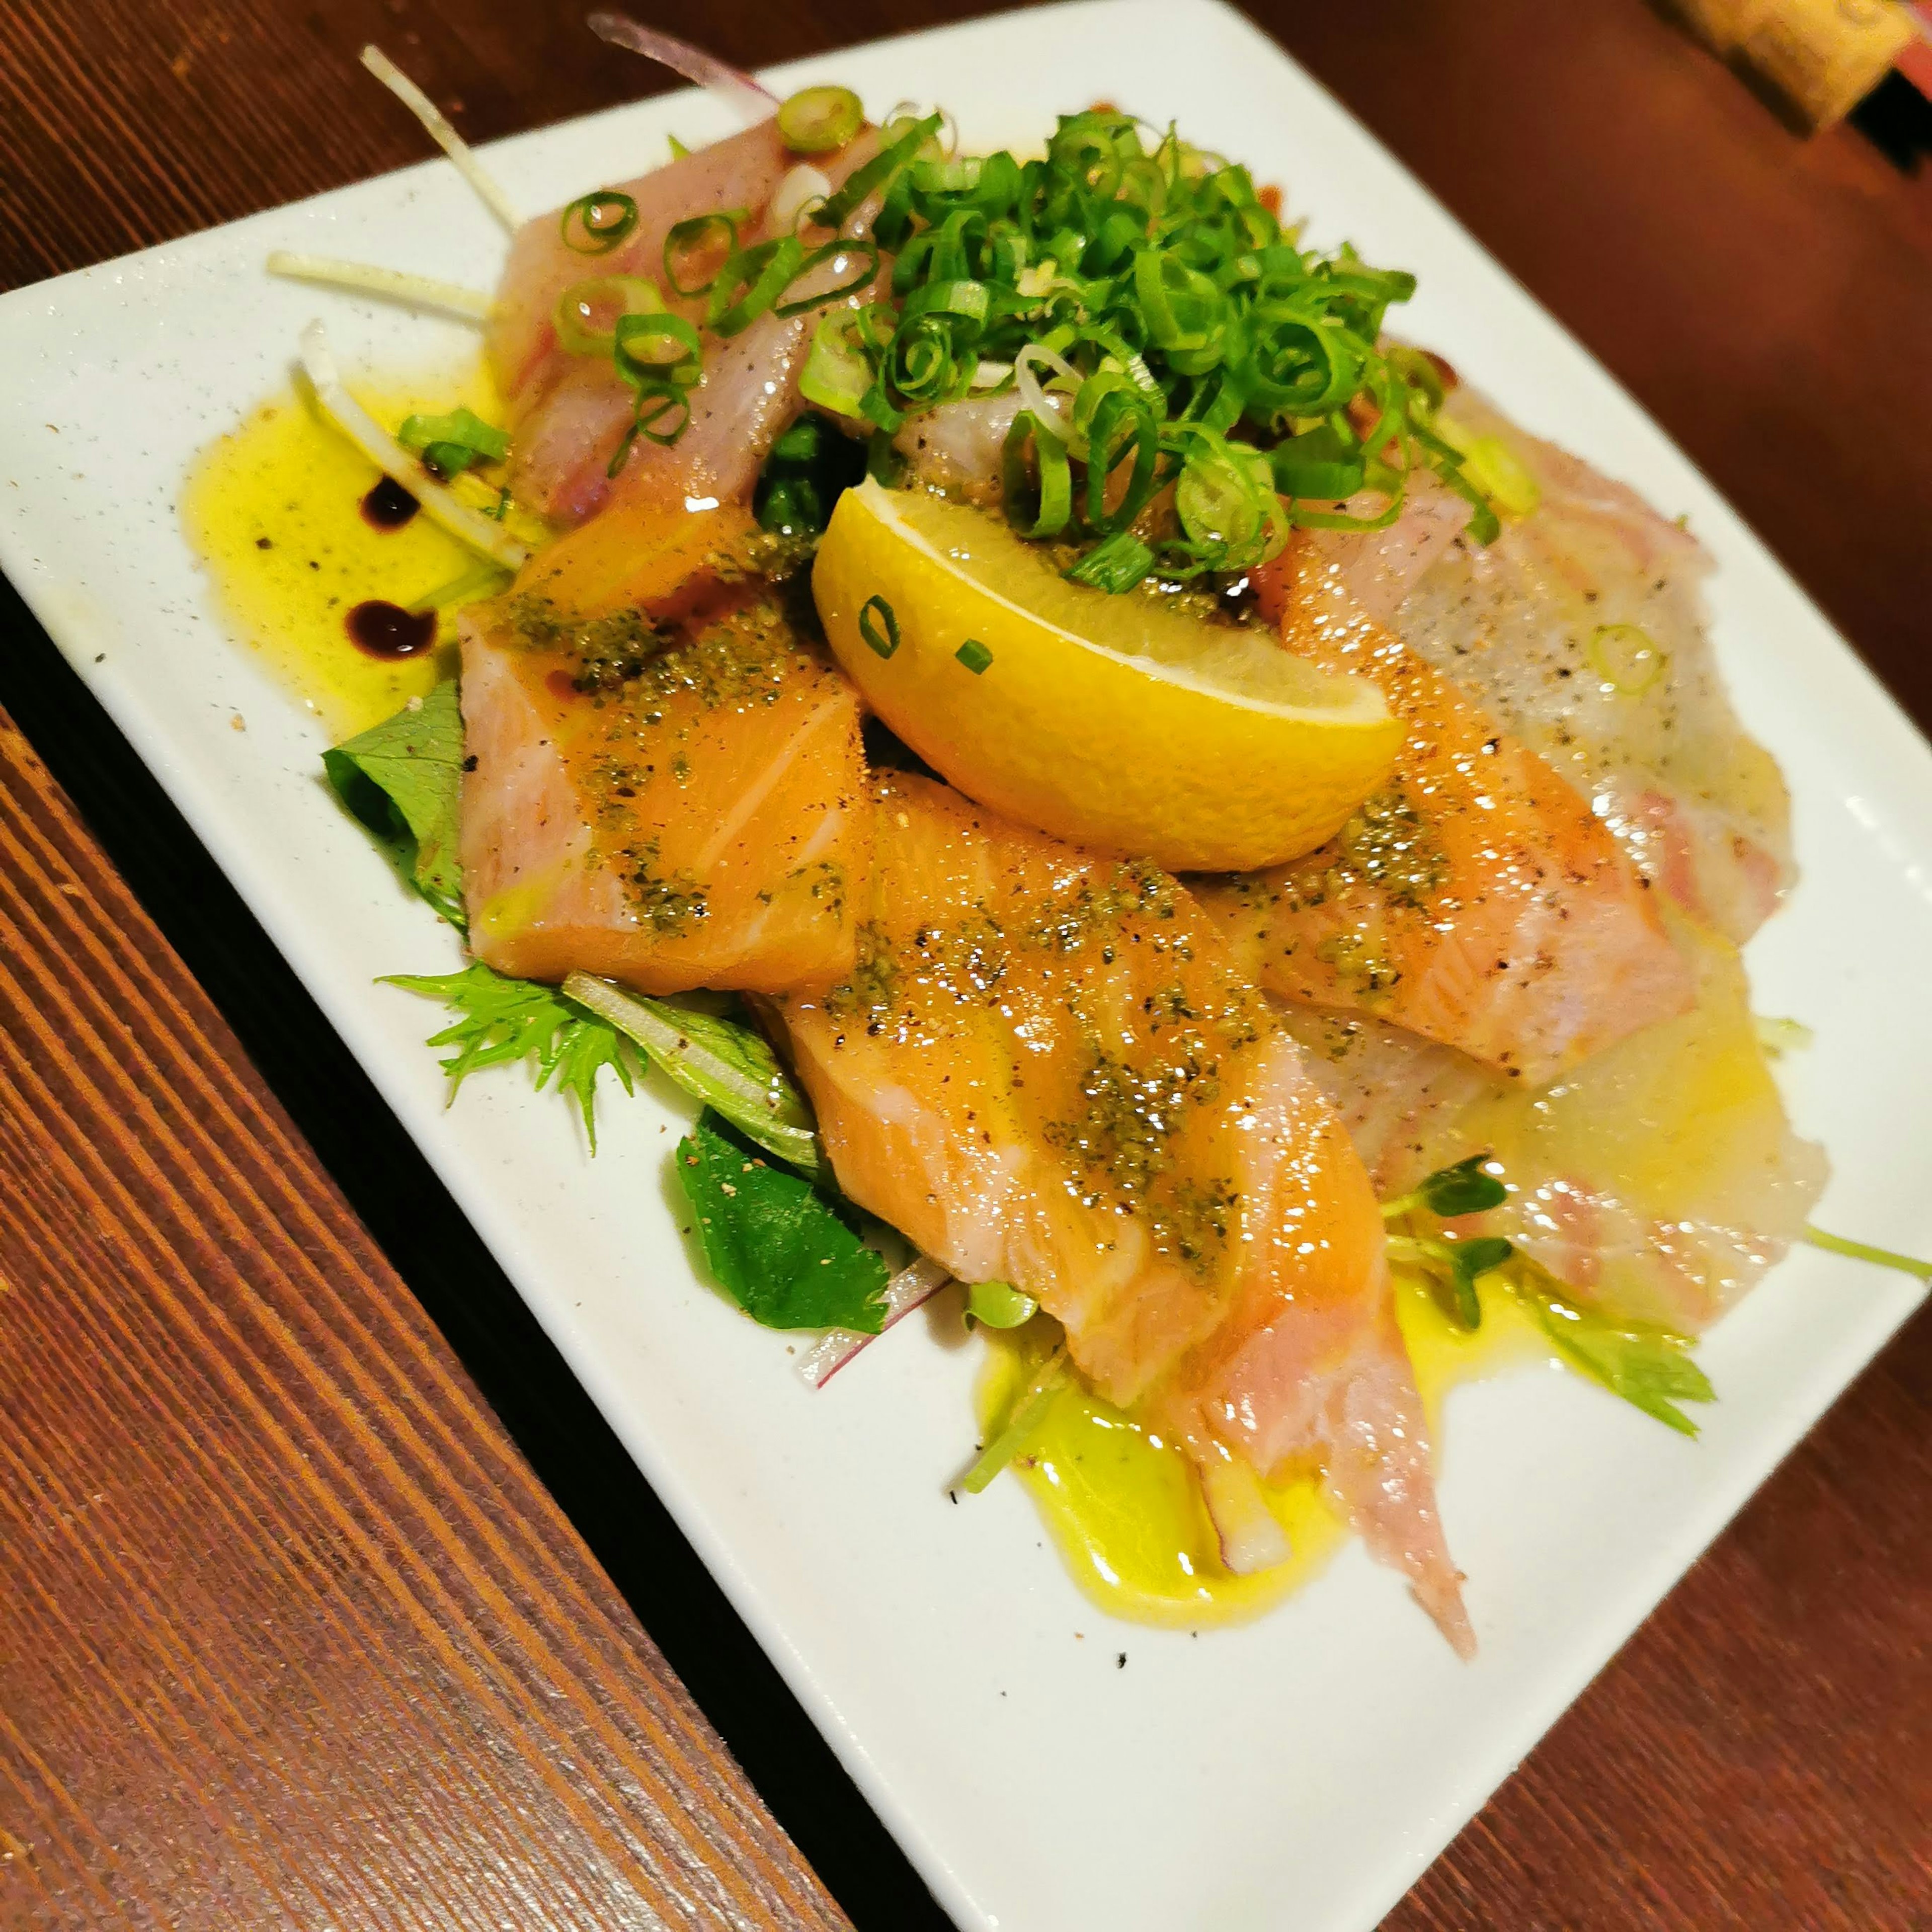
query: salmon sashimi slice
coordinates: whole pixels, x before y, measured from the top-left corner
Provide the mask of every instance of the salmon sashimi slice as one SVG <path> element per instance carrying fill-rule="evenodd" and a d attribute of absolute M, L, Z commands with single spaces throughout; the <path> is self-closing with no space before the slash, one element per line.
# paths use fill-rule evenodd
<path fill-rule="evenodd" d="M 1284 1016 L 1384 1196 L 1406 1192 L 1428 1173 L 1473 1154 L 1489 1153 L 1501 1166 L 1509 1198 L 1472 1231 L 1505 1235 L 1563 1284 L 1574 1300 L 1614 1316 L 1694 1336 L 1742 1297 L 1801 1234 L 1827 1176 L 1823 1152 L 1794 1132 L 1760 1041 L 1741 959 L 1721 935 L 1686 926 L 1680 941 L 1696 972 L 1696 999 L 1690 1010 L 1630 1035 L 1551 1085 L 1538 1089 L 1502 1079 L 1464 1055 L 1370 1018 L 1291 1010 Z"/>
<path fill-rule="evenodd" d="M 797 163 L 769 120 L 614 189 L 636 202 L 637 225 L 608 251 L 587 254 L 566 238 L 562 211 L 532 219 L 515 236 L 489 329 L 488 352 L 508 407 L 514 446 L 512 481 L 518 499 L 560 524 L 580 523 L 623 494 L 728 502 L 748 501 L 762 458 L 800 408 L 797 383 L 818 312 L 782 316 L 769 310 L 728 340 L 700 329 L 702 378 L 689 398 L 688 423 L 669 444 L 631 435 L 636 398 L 608 353 L 577 354 L 560 338 L 555 320 L 558 303 L 574 285 L 606 278 L 640 278 L 654 284 L 668 310 L 696 326 L 704 321 L 706 298 L 680 296 L 665 278 L 665 244 L 679 221 L 728 212 L 740 245 L 748 246 L 776 232 L 785 208 L 773 203 Z M 878 151 L 877 131 L 866 128 L 836 154 L 814 158 L 815 170 L 836 188 Z M 792 301 L 850 279 L 851 266 L 839 256 L 784 293 Z M 722 266 L 722 245 L 684 272 L 687 287 Z M 862 232 L 866 210 L 846 224 L 848 235 Z"/>
<path fill-rule="evenodd" d="M 1691 976 L 1658 919 L 1646 882 L 1588 805 L 1553 769 L 1358 608 L 1312 548 L 1297 543 L 1263 577 L 1264 604 L 1280 608 L 1286 644 L 1330 670 L 1372 679 L 1409 732 L 1388 788 L 1365 802 L 1330 844 L 1280 868 L 1201 886 L 1202 897 L 1264 987 L 1297 1004 L 1373 1014 L 1538 1086 L 1633 1030 L 1686 1009 L 1693 996 Z"/>
<path fill-rule="evenodd" d="M 578 968 L 656 994 L 704 987 L 768 992 L 850 971 L 854 955 L 848 888 L 866 865 L 859 703 L 854 688 L 790 619 L 783 591 L 750 573 L 760 537 L 743 512 L 720 511 L 658 524 L 595 525 L 535 560 L 510 593 L 464 615 L 461 694 L 468 756 L 463 795 L 463 854 L 472 951 L 506 974 L 555 980 Z"/>
<path fill-rule="evenodd" d="M 1488 548 L 1454 542 L 1438 550 L 1390 622 L 1411 648 L 1447 674 L 1568 778 L 1659 888 L 1693 917 L 1742 944 L 1770 914 L 1795 879 L 1788 793 L 1774 758 L 1745 731 L 1726 694 L 1708 633 L 1702 586 L 1712 560 L 1695 537 L 1584 463 L 1515 427 L 1473 392 L 1457 390 L 1444 418 L 1464 443 L 1488 439 L 1521 466 L 1537 501 Z"/>
<path fill-rule="evenodd" d="M 1422 1407 L 1394 1318 L 1380 1213 L 1365 1172 L 1288 1036 L 1184 887 L 1152 866 L 1103 860 L 1000 819 L 927 778 L 894 775 L 875 782 L 873 870 L 858 900 L 860 947 L 850 976 L 776 1006 L 840 1186 L 963 1280 L 1010 1281 L 1064 1323 L 1072 1360 L 1107 1399 L 1151 1418 L 1190 1448 L 1232 1562 L 1267 1561 L 1268 1540 L 1241 1517 L 1256 1482 L 1312 1462 L 1376 1556 L 1400 1569 L 1459 1650 L 1472 1640 L 1437 1516 Z"/>

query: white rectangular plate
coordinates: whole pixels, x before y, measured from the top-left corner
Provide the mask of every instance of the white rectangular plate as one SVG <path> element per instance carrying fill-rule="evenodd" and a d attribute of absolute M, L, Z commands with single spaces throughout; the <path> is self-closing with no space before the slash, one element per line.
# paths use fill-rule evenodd
<path fill-rule="evenodd" d="M 271 248 L 315 250 L 488 284 L 502 258 L 501 232 L 441 160 L 10 295 L 0 305 L 0 563 L 227 871 L 461 1204 L 958 1924 L 1011 1932 L 1363 1932 L 1396 1900 L 1916 1304 L 1912 1284 L 1809 1251 L 1791 1258 L 1711 1338 L 1703 1357 L 1723 1398 L 1693 1444 L 1573 1377 L 1532 1372 L 1457 1391 L 1448 1412 L 1442 1502 L 1482 1648 L 1460 1665 L 1394 1578 L 1352 1550 L 1310 1590 L 1258 1624 L 1198 1638 L 1110 1624 L 1075 1592 L 1016 1482 L 954 1508 L 944 1492 L 971 1447 L 974 1355 L 914 1322 L 819 1395 L 801 1384 L 784 1341 L 746 1322 L 694 1278 L 667 1202 L 664 1155 L 684 1109 L 668 1089 L 604 1108 L 603 1152 L 592 1163 L 567 1109 L 509 1074 L 474 1082 L 448 1112 L 419 1001 L 374 978 L 454 964 L 454 940 L 402 891 L 320 783 L 320 727 L 224 636 L 176 518 L 178 486 L 195 452 L 285 380 L 299 327 L 323 314 L 350 368 L 418 369 L 471 346 L 460 329 L 266 277 Z M 1421 278 L 1407 332 L 1438 348 L 1514 414 L 1690 519 L 1720 560 L 1711 596 L 1720 656 L 1746 719 L 1780 756 L 1794 788 L 1804 886 L 1750 952 L 1760 1007 L 1818 1029 L 1790 1078 L 1794 1112 L 1834 1159 L 1826 1223 L 1908 1249 L 1932 1238 L 1922 1152 L 1932 1141 L 1932 1006 L 1922 992 L 1932 938 L 1932 754 L 1821 616 L 1659 429 L 1363 130 L 1250 24 L 1208 0 L 1102 0 L 914 37 L 782 70 L 778 86 L 842 79 L 877 110 L 904 97 L 950 104 L 970 147 L 1036 142 L 1054 114 L 1109 98 L 1249 161 L 1328 242 L 1343 238 Z M 522 206 L 548 208 L 730 125 L 710 100 L 682 94 L 501 142 L 488 163 Z"/>

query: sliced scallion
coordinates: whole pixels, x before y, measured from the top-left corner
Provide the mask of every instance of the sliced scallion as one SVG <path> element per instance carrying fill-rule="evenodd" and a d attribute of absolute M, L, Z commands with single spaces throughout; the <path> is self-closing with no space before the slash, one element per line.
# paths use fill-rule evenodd
<path fill-rule="evenodd" d="M 858 627 L 865 644 L 881 659 L 890 659 L 899 647 L 901 636 L 898 620 L 891 604 L 883 596 L 875 595 L 867 600 L 860 612 Z"/>
<path fill-rule="evenodd" d="M 848 88 L 829 85 L 810 87 L 794 93 L 779 106 L 776 126 L 782 140 L 791 152 L 807 155 L 827 153 L 848 144 L 863 123 L 863 107 L 858 95 Z"/>
<path fill-rule="evenodd" d="M 689 298 L 707 295 L 736 249 L 739 223 L 747 218 L 747 210 L 734 209 L 700 215 L 675 223 L 667 233 L 662 253 L 665 283 L 676 295 Z M 699 281 L 688 279 L 709 262 L 711 273 Z"/>
<path fill-rule="evenodd" d="M 634 198 L 617 190 L 598 190 L 572 202 L 561 212 L 559 229 L 566 245 L 579 254 L 603 254 L 615 250 L 636 230 L 640 220 Z"/>
<path fill-rule="evenodd" d="M 648 314 L 663 310 L 663 298 L 656 285 L 645 278 L 607 276 L 591 278 L 572 284 L 560 292 L 552 318 L 560 346 L 569 353 L 604 356 L 611 353 L 618 318 L 626 314 Z"/>

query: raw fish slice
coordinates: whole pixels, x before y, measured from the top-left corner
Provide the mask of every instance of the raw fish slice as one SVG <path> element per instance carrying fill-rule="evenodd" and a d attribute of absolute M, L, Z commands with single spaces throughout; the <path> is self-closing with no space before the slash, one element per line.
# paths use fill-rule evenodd
<path fill-rule="evenodd" d="M 638 227 L 608 254 L 580 254 L 564 241 L 557 213 L 527 223 L 514 241 L 489 336 L 490 355 L 509 404 L 514 442 L 512 484 L 519 500 L 560 523 L 578 523 L 626 494 L 662 501 L 747 502 L 770 443 L 799 410 L 797 382 L 818 313 L 784 318 L 769 311 L 728 340 L 703 330 L 702 379 L 692 397 L 689 425 L 668 446 L 636 437 L 610 476 L 634 416 L 634 394 L 608 356 L 574 355 L 560 344 L 553 317 L 557 301 L 574 282 L 608 276 L 644 277 L 658 286 L 671 311 L 701 326 L 706 298 L 677 297 L 665 281 L 663 256 L 668 232 L 679 220 L 725 211 L 739 214 L 738 241 L 747 247 L 773 232 L 772 200 L 800 159 L 786 150 L 768 121 L 622 186 L 638 203 Z M 836 153 L 812 164 L 835 188 L 877 150 L 877 133 L 868 128 Z M 835 262 L 821 271 L 829 286 L 850 277 L 850 268 Z M 862 213 L 846 224 L 848 235 L 863 232 Z M 801 284 L 791 298 L 811 292 Z"/>
<path fill-rule="evenodd" d="M 1466 542 L 1448 545 L 1422 576 L 1392 622 L 1406 643 L 1479 701 L 1582 792 L 1648 876 L 1687 912 L 1741 943 L 1766 918 L 1793 880 L 1788 794 L 1774 759 L 1744 731 L 1730 705 L 1709 645 L 1702 585 L 1711 560 L 1697 541 L 1623 487 L 1510 424 L 1478 395 L 1458 389 L 1446 412 L 1465 440 L 1492 436 L 1519 460 L 1540 491 L 1539 504 L 1485 550 Z"/>
<path fill-rule="evenodd" d="M 1616 1315 L 1694 1335 L 1748 1292 L 1802 1232 L 1826 1178 L 1822 1151 L 1794 1134 L 1760 1043 L 1736 949 L 1718 935 L 1687 929 L 1679 936 L 1696 970 L 1697 1001 L 1689 1012 L 1633 1034 L 1547 1088 L 1533 1090 L 1498 1078 L 1463 1055 L 1371 1019 L 1290 1010 L 1285 1017 L 1384 1196 L 1405 1192 L 1426 1173 L 1474 1153 L 1491 1152 L 1502 1163 L 1511 1197 L 1480 1226 L 1512 1238 L 1584 1301 Z"/>
<path fill-rule="evenodd" d="M 1282 609 L 1284 642 L 1328 670 L 1372 678 L 1410 732 L 1388 790 L 1365 802 L 1334 842 L 1290 865 L 1201 887 L 1204 902 L 1241 949 L 1244 967 L 1271 992 L 1302 1004 L 1370 1013 L 1461 1051 L 1502 1072 L 1539 1085 L 1635 1029 L 1685 1009 L 1692 995 L 1690 975 L 1658 920 L 1642 879 L 1582 798 L 1547 764 L 1360 610 L 1310 547 L 1296 544 L 1258 580 L 1265 607 Z"/>
<path fill-rule="evenodd" d="M 1233 1471 L 1270 1476 L 1316 1461 L 1377 1556 L 1402 1569 L 1459 1649 L 1470 1640 L 1435 1509 L 1419 1401 L 1393 1320 L 1380 1214 L 1365 1173 L 1285 1033 L 1251 986 L 1232 972 L 1214 928 L 1178 884 L 1149 865 L 1106 861 L 1000 820 L 928 780 L 898 775 L 876 784 L 874 868 L 862 899 L 857 968 L 848 980 L 778 1006 L 841 1186 L 962 1279 L 1010 1280 L 1063 1322 L 1074 1361 L 1109 1400 L 1138 1408 L 1189 1444 L 1214 1500 Z"/>
<path fill-rule="evenodd" d="M 516 590 L 464 614 L 461 696 L 470 758 L 463 797 L 463 852 L 472 951 L 506 974 L 554 980 L 578 968 L 657 994 L 706 987 L 768 991 L 850 970 L 854 952 L 848 880 L 864 870 L 863 768 L 856 692 L 789 622 L 779 595 L 747 575 L 744 559 L 758 539 L 744 513 L 721 511 L 652 526 L 603 519 L 533 562 Z M 566 594 L 615 584 L 622 597 L 590 616 Z M 626 542 L 584 548 L 607 530 Z"/>
<path fill-rule="evenodd" d="M 1388 625 L 1414 585 L 1448 549 L 1468 522 L 1473 506 L 1424 470 L 1410 479 L 1396 520 L 1384 531 L 1309 530 L 1304 540 L 1364 614 L 1379 624 Z M 1386 500 L 1376 493 L 1366 492 L 1337 506 L 1346 512 L 1370 518 L 1380 512 Z"/>
<path fill-rule="evenodd" d="M 530 412 L 565 356 L 557 340 L 553 316 L 564 290 L 586 278 L 606 275 L 643 277 L 663 285 L 663 250 L 670 229 L 680 220 L 715 212 L 744 209 L 761 214 L 794 162 L 770 119 L 635 178 L 615 183 L 611 191 L 629 196 L 637 204 L 638 224 L 623 242 L 604 253 L 587 253 L 565 242 L 560 210 L 534 217 L 519 230 L 512 244 L 487 338 L 491 362 L 517 424 Z M 683 308 L 693 320 L 702 312 L 702 301 Z"/>

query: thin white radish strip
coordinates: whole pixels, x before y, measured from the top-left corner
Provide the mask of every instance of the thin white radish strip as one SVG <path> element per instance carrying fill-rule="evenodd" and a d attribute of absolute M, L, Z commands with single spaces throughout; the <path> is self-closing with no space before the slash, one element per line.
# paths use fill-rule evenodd
<path fill-rule="evenodd" d="M 507 196 L 483 167 L 450 122 L 426 94 L 372 43 L 362 50 L 362 64 L 406 105 L 506 229 L 514 232 L 521 224 L 521 218 Z"/>
<path fill-rule="evenodd" d="M 394 299 L 417 307 L 440 309 L 464 319 L 482 322 L 488 319 L 492 304 L 490 296 L 466 286 L 377 266 L 286 250 L 271 252 L 265 264 L 271 273 L 295 279 L 331 285 Z"/>
<path fill-rule="evenodd" d="M 521 567 L 530 553 L 492 520 L 465 504 L 424 473 L 420 465 L 344 388 L 322 322 L 310 322 L 301 337 L 302 362 L 323 412 L 371 461 L 416 498 L 426 514 L 454 536 L 513 572 Z"/>
<path fill-rule="evenodd" d="M 943 1264 L 922 1255 L 893 1276 L 884 1292 L 886 1316 L 880 1332 L 881 1335 L 945 1286 L 952 1276 Z M 800 1373 L 815 1388 L 822 1388 L 834 1374 L 878 1337 L 836 1328 L 826 1333 L 800 1362 Z"/>
<path fill-rule="evenodd" d="M 777 97 L 751 75 L 728 64 L 688 42 L 644 26 L 625 14 L 608 11 L 592 14 L 586 22 L 592 32 L 607 42 L 642 55 L 719 97 L 753 122 L 768 118 L 778 104 Z"/>

